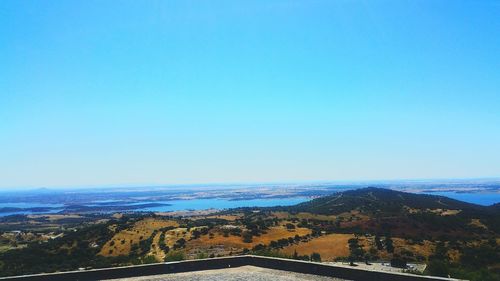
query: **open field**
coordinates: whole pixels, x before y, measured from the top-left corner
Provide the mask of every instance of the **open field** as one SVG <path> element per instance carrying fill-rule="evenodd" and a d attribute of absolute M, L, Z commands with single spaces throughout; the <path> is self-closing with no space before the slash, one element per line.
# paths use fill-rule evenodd
<path fill-rule="evenodd" d="M 208 236 L 202 236 L 201 238 L 188 243 L 188 245 L 226 245 L 230 247 L 241 248 L 241 249 L 245 248 L 249 249 L 259 244 L 268 245 L 272 241 L 273 241 L 285 238 L 293 237 L 296 235 L 303 236 L 311 233 L 310 229 L 302 228 L 297 228 L 293 230 L 289 230 L 284 227 L 273 227 L 266 231 L 267 233 L 257 236 L 253 237 L 252 242 L 247 243 L 243 242 L 242 237 L 238 236 L 231 235 L 225 238 L 222 233 L 217 233 L 211 238 Z"/>
<path fill-rule="evenodd" d="M 150 255 L 154 256 L 158 261 L 162 261 L 165 257 L 165 253 L 161 249 L 159 246 L 161 232 L 159 232 L 155 234 L 152 241 L 152 247 L 151 245 Z"/>
<path fill-rule="evenodd" d="M 270 215 L 279 219 L 288 219 L 295 218 L 303 220 L 301 219 L 313 219 L 325 221 L 335 221 L 338 217 L 339 216 L 331 215 L 321 215 L 304 212 L 302 212 L 295 214 L 291 214 L 287 212 L 272 212 Z"/>
<path fill-rule="evenodd" d="M 82 218 L 82 216 L 77 214 L 46 214 L 44 215 L 38 214 L 27 215 L 28 218 L 36 219 L 40 218 L 44 218 L 50 221 L 56 221 L 64 219 L 69 219 Z"/>
<path fill-rule="evenodd" d="M 301 242 L 297 245 L 292 245 L 287 247 L 282 250 L 285 254 L 293 255 L 296 250 L 298 255 L 310 255 L 315 252 L 320 254 L 323 260 L 327 261 L 331 261 L 335 258 L 340 257 L 345 257 L 349 255 L 348 240 L 355 236 L 351 234 L 330 234 L 323 236 L 319 237 L 306 242 Z"/>
<path fill-rule="evenodd" d="M 101 249 L 99 254 L 103 256 L 111 256 L 128 255 L 130 252 L 133 245 L 138 243 L 142 240 L 147 239 L 152 235 L 154 231 L 165 227 L 172 226 L 178 226 L 177 222 L 171 220 L 167 220 L 152 218 L 146 218 L 135 223 L 131 228 L 123 230 L 114 235 L 112 239 L 105 244 Z"/>

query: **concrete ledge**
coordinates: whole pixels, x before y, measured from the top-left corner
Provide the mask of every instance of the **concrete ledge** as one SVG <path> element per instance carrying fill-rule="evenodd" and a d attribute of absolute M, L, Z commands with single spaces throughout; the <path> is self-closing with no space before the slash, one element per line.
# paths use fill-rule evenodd
<path fill-rule="evenodd" d="M 237 256 L 174 262 L 120 267 L 56 273 L 28 275 L 0 278 L 0 280 L 31 281 L 61 281 L 72 280 L 85 281 L 110 279 L 145 276 L 165 274 L 237 267 L 249 265 L 265 268 L 301 273 L 334 277 L 351 280 L 368 281 L 431 281 L 458 280 L 438 277 L 411 275 L 413 274 L 382 272 L 310 262 L 269 257 L 247 255 L 245 256 Z"/>

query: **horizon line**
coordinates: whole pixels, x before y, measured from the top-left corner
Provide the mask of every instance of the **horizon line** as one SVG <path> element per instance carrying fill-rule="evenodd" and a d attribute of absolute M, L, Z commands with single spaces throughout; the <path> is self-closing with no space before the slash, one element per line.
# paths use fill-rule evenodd
<path fill-rule="evenodd" d="M 71 189 L 75 190 L 80 189 L 90 189 L 105 188 L 109 189 L 118 188 L 150 188 L 173 187 L 196 187 L 227 186 L 263 185 L 280 185 L 291 184 L 295 185 L 322 184 L 350 184 L 354 185 L 358 184 L 379 183 L 395 183 L 427 181 L 430 182 L 453 181 L 468 181 L 479 180 L 500 181 L 500 176 L 486 176 L 484 177 L 460 177 L 426 178 L 409 178 L 387 179 L 348 180 L 315 180 L 275 181 L 257 181 L 235 182 L 215 182 L 179 183 L 155 183 L 133 184 L 112 184 L 90 185 L 51 186 L 30 186 L 8 187 L 0 187 L 0 191 L 33 190 L 47 189 L 51 190 L 55 189 L 60 190 L 66 190 Z"/>

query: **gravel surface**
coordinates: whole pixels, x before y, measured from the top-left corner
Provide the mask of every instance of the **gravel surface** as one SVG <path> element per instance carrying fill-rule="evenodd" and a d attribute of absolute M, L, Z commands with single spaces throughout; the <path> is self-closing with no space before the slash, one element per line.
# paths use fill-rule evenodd
<path fill-rule="evenodd" d="M 244 266 L 240 267 L 223 269 L 200 271 L 182 273 L 159 275 L 140 277 L 117 279 L 112 279 L 116 281 L 196 281 L 200 280 L 207 281 L 221 281 L 230 280 L 253 281 L 274 281 L 278 280 L 301 281 L 341 281 L 345 279 L 334 278 L 305 274 L 296 273 L 285 271 L 268 269 L 251 266 Z"/>

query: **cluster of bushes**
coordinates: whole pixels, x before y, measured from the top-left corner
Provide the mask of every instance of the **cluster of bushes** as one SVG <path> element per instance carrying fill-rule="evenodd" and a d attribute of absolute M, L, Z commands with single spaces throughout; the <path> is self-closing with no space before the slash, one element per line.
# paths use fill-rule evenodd
<path fill-rule="evenodd" d="M 165 262 L 176 261 L 180 261 L 185 259 L 185 255 L 184 252 L 180 251 L 171 251 L 165 256 L 164 260 Z"/>
<path fill-rule="evenodd" d="M 254 240 L 252 240 L 253 237 L 252 233 L 248 232 L 244 232 L 242 236 L 243 238 L 243 242 L 246 243 L 250 243 Z"/>
<path fill-rule="evenodd" d="M 177 240 L 173 246 L 173 249 L 176 250 L 180 249 L 185 247 L 186 240 L 183 238 L 181 238 Z"/>
<path fill-rule="evenodd" d="M 204 218 L 200 219 L 194 220 L 189 219 L 185 219 L 180 222 L 180 227 L 185 228 L 189 230 L 194 227 L 199 227 L 203 226 L 208 228 L 211 229 L 216 226 L 228 224 L 229 223 L 227 220 L 218 218 Z"/>
<path fill-rule="evenodd" d="M 260 216 L 255 215 L 248 212 L 245 217 L 239 221 L 246 229 L 246 231 L 243 231 L 239 228 L 224 229 L 224 236 L 228 237 L 230 233 L 231 235 L 242 236 L 244 243 L 251 243 L 253 240 L 253 236 L 259 236 L 263 234 L 266 234 L 268 229 L 273 226 L 279 225 L 280 219 L 275 218 L 269 219 L 264 219 Z M 290 230 L 295 229 L 295 224 L 289 223 L 285 226 Z"/>
<path fill-rule="evenodd" d="M 165 241 L 165 231 L 161 231 L 163 232 L 160 234 L 159 241 L 158 245 L 161 250 L 166 253 L 168 253 L 170 249 L 166 244 Z"/>
<path fill-rule="evenodd" d="M 487 281 L 500 280 L 500 271 L 497 266 L 500 262 L 500 248 L 495 239 L 491 239 L 486 243 L 479 245 L 474 245 L 468 246 L 465 242 L 462 246 L 452 245 L 460 251 L 460 260 L 454 263 L 450 258 L 448 254 L 450 243 L 438 242 L 433 255 L 429 257 L 429 261 L 426 270 L 427 274 L 446 277 L 449 276 L 461 279 L 466 279 L 474 281 Z"/>
<path fill-rule="evenodd" d="M 200 238 L 203 235 L 207 235 L 209 232 L 210 228 L 208 227 L 199 227 L 201 228 L 197 228 L 191 231 L 191 240 Z"/>
<path fill-rule="evenodd" d="M 393 241 L 391 237 L 390 236 L 386 236 L 386 237 L 384 241 L 385 247 L 387 252 L 389 253 L 393 253 L 394 251 Z"/>
<path fill-rule="evenodd" d="M 138 244 L 138 248 L 138 252 L 136 254 L 140 256 L 147 254 L 151 249 L 153 238 L 157 233 L 156 229 L 147 239 L 141 239 Z M 137 244 L 132 245 L 134 246 L 137 245 Z"/>
<path fill-rule="evenodd" d="M 57 239 L 50 240 L 44 243 L 35 242 L 30 244 L 25 248 L 8 251 L 0 254 L 0 276 L 19 275 L 46 272 L 64 271 L 75 270 L 81 267 L 91 267 L 95 268 L 109 266 L 116 261 L 112 258 L 106 258 L 97 255 L 99 248 L 91 245 L 102 245 L 112 237 L 114 233 L 108 228 L 113 222 L 98 224 L 79 229 L 78 231 L 67 231 L 64 236 Z"/>
<path fill-rule="evenodd" d="M 338 232 L 341 226 L 341 222 L 344 218 L 340 218 L 336 220 L 330 220 L 308 219 L 303 219 L 296 225 L 299 227 L 308 228 L 313 230 L 319 232 L 323 231 L 328 234 L 331 233 Z"/>
<path fill-rule="evenodd" d="M 408 215 L 408 217 L 414 221 L 424 225 L 426 229 L 433 231 L 444 231 L 446 232 L 455 231 L 459 234 L 459 231 L 466 231 L 468 232 L 475 231 L 469 224 L 470 219 L 463 217 L 459 215 L 451 216 L 443 216 L 430 212 L 422 212 Z"/>
<path fill-rule="evenodd" d="M 270 226 L 274 225 L 274 221 L 270 220 L 264 220 L 260 218 L 256 220 L 255 220 L 251 218 L 245 218 L 241 221 L 249 233 L 253 236 L 259 236 L 266 233 L 266 230 L 268 230 Z"/>
<path fill-rule="evenodd" d="M 365 259 L 365 252 L 362 246 L 358 244 L 360 243 L 359 242 L 358 238 L 352 238 L 348 240 L 348 242 L 350 253 L 349 260 L 352 264 L 352 262 L 357 260 L 361 260 Z"/>
<path fill-rule="evenodd" d="M 251 253 L 255 255 L 273 257 L 300 260 L 319 262 L 321 262 L 321 255 L 318 253 L 314 252 L 310 255 L 300 255 L 295 251 L 293 255 L 289 255 L 279 251 L 272 249 L 268 248 L 261 244 L 260 244 L 256 246 L 250 251 L 244 251 L 244 253 Z"/>
<path fill-rule="evenodd" d="M 274 241 L 274 240 L 269 243 L 269 247 L 274 249 L 283 248 L 290 245 L 295 244 L 301 241 L 306 241 L 308 240 L 310 236 L 309 235 L 305 236 L 303 236 L 295 235 L 294 237 L 284 238 Z"/>
<path fill-rule="evenodd" d="M 229 235 L 238 236 L 242 236 L 242 231 L 239 227 L 235 227 L 233 228 L 226 228 L 222 229 L 223 235 L 225 237 L 229 237 Z"/>

